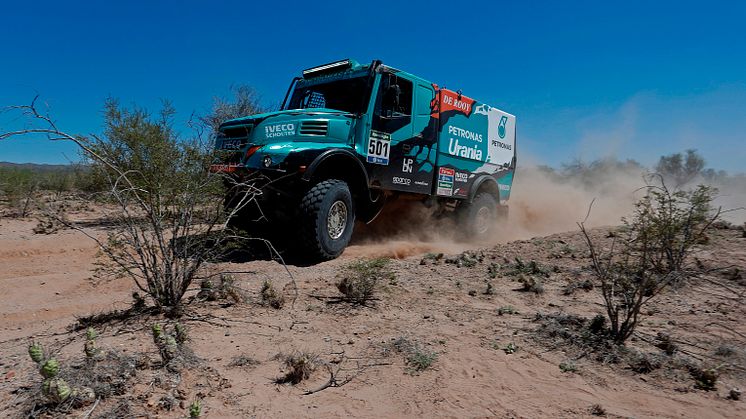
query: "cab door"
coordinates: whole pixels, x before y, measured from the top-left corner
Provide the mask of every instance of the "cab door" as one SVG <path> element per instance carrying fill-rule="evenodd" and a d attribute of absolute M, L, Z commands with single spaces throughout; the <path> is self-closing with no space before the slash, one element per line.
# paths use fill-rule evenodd
<path fill-rule="evenodd" d="M 386 68 L 379 76 L 375 96 L 370 109 L 371 120 L 366 153 L 366 159 L 371 187 L 408 192 L 429 193 L 430 188 L 416 184 L 414 161 L 411 155 L 413 148 L 411 143 L 415 137 L 413 112 L 414 106 L 414 90 L 415 84 L 408 76 Z"/>

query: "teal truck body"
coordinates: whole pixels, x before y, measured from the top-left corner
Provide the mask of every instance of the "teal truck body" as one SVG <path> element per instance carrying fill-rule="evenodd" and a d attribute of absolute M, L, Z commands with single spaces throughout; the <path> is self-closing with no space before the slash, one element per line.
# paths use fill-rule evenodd
<path fill-rule="evenodd" d="M 216 146 L 224 156 L 211 170 L 229 173 L 237 179 L 260 177 L 264 182 L 256 210 L 241 212 L 236 221 L 254 221 L 295 226 L 300 233 L 304 251 L 312 258 L 328 259 L 339 256 L 349 242 L 355 221 L 370 222 L 388 201 L 406 196 L 430 205 L 437 205 L 441 213 L 454 215 L 463 226 L 467 236 L 483 237 L 492 233 L 496 218 L 506 214 L 516 163 L 516 120 L 514 116 L 455 91 L 442 88 L 426 80 L 375 61 L 363 66 L 353 60 L 344 60 L 304 70 L 302 76 L 293 79 L 280 111 L 242 117 L 225 122 L 220 126 Z M 230 206 L 240 191 L 228 191 L 226 202 Z"/>

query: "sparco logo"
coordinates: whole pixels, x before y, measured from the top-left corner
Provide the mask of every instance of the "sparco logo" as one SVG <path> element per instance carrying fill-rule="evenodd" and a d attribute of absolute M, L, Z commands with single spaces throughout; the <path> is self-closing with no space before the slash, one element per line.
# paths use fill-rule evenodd
<path fill-rule="evenodd" d="M 281 137 L 285 136 L 289 136 L 293 135 L 295 131 L 295 127 L 293 123 L 288 123 L 286 124 L 277 124 L 269 125 L 265 126 L 265 134 L 267 138 Z"/>
<path fill-rule="evenodd" d="M 410 185 L 411 183 L 411 179 L 402 177 L 393 177 L 392 181 L 393 181 L 394 184 L 405 185 Z"/>

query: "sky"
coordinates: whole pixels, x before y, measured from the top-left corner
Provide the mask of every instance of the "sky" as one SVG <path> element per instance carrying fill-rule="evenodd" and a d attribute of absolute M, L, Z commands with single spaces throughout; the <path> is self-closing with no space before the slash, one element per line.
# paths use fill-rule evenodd
<path fill-rule="evenodd" d="M 107 97 L 118 98 L 123 105 L 144 107 L 156 113 L 166 98 L 178 109 L 177 122 L 187 135 L 184 123 L 194 113 L 207 113 L 215 96 L 228 96 L 232 85 L 253 85 L 268 106 L 281 102 L 290 81 L 305 68 L 348 57 L 364 63 L 376 59 L 517 115 L 518 128 L 517 153 L 522 162 L 555 165 L 578 158 L 586 160 L 610 156 L 654 164 L 660 155 L 696 148 L 713 168 L 737 172 L 746 172 L 746 2 L 695 1 L 511 1 L 460 2 L 424 1 L 270 1 L 133 1 L 41 1 L 4 3 L 2 9 L 0 60 L 0 107 L 29 103 L 36 94 L 62 130 L 83 135 L 102 132 L 102 106 Z M 62 163 L 78 160 L 74 145 L 33 138 L 0 141 L 0 161 L 47 163 Z M 29 125 L 14 113 L 0 113 L 0 133 Z"/>

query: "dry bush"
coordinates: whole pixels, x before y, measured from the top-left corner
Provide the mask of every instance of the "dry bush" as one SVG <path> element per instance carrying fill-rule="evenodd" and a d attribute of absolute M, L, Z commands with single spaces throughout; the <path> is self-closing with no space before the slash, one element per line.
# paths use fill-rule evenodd
<path fill-rule="evenodd" d="M 711 368 L 694 366 L 690 366 L 689 371 L 692 377 L 695 381 L 695 387 L 702 390 L 711 391 L 716 389 L 717 382 L 720 374 L 718 368 Z"/>
<path fill-rule="evenodd" d="M 246 298 L 245 291 L 236 285 L 236 281 L 235 277 L 229 274 L 220 274 L 217 279 L 206 279 L 200 282 L 200 290 L 197 296 L 197 298 L 209 301 L 217 301 L 232 300 L 237 303 L 245 302 Z"/>
<path fill-rule="evenodd" d="M 238 355 L 233 357 L 227 367 L 252 367 L 258 365 L 260 362 L 248 355 L 244 354 Z"/>
<path fill-rule="evenodd" d="M 282 308 L 285 302 L 284 296 L 275 289 L 271 281 L 265 280 L 262 285 L 262 288 L 260 292 L 261 296 L 262 303 L 267 306 L 277 309 Z"/>
<path fill-rule="evenodd" d="M 354 304 L 365 305 L 373 298 L 377 284 L 386 280 L 391 281 L 395 279 L 395 274 L 389 267 L 390 259 L 386 258 L 378 258 L 370 260 L 360 260 L 349 264 L 343 267 L 341 274 L 341 278 L 337 284 L 337 288 L 343 295 L 345 300 Z"/>
<path fill-rule="evenodd" d="M 422 347 L 420 343 L 412 340 L 404 336 L 400 337 L 395 339 L 391 344 L 394 350 L 395 350 L 403 355 L 407 366 L 406 371 L 413 375 L 430 368 L 437 359 L 438 357 L 438 352 L 430 351 Z"/>
<path fill-rule="evenodd" d="M 720 211 L 713 211 L 711 204 L 715 191 L 702 185 L 691 191 L 670 191 L 662 181 L 660 186 L 647 186 L 645 195 L 635 205 L 635 210 L 630 218 L 623 218 L 623 226 L 613 239 L 610 250 L 603 254 L 598 252 L 599 247 L 591 239 L 583 223 L 578 223 L 591 255 L 593 273 L 601 283 L 601 290 L 610 324 L 610 333 L 616 343 L 622 344 L 631 336 L 639 320 L 642 307 L 666 288 L 698 273 L 699 268 L 691 266 L 687 263 L 695 245 L 703 242 L 708 230 L 720 215 Z"/>
<path fill-rule="evenodd" d="M 183 139 L 173 125 L 174 110 L 167 102 L 156 117 L 139 108 L 129 109 L 121 107 L 115 100 L 107 100 L 104 111 L 104 135 L 81 136 L 67 133 L 59 129 L 51 117 L 38 112 L 34 100 L 31 105 L 10 107 L 29 119 L 30 128 L 0 134 L 0 140 L 26 135 L 42 135 L 53 141 L 69 141 L 76 144 L 90 167 L 90 172 L 107 186 L 103 196 L 114 208 L 108 219 L 111 228 L 106 239 L 102 240 L 83 229 L 79 230 L 98 243 L 101 253 L 97 275 L 131 278 L 139 289 L 149 296 L 159 309 L 178 312 L 183 296 L 193 282 L 203 279 L 201 268 L 220 251 L 220 245 L 232 235 L 225 228 L 229 219 L 251 201 L 257 192 L 251 185 L 240 186 L 235 178 L 208 170 L 216 156 L 212 137 L 203 138 L 204 126 L 195 126 L 194 135 Z M 241 190 L 243 200 L 226 214 L 223 204 L 226 184 Z"/>
<path fill-rule="evenodd" d="M 522 285 L 522 291 L 529 292 L 536 294 L 542 294 L 544 291 L 543 284 L 540 278 L 533 276 L 526 276 L 522 274 L 518 276 L 518 280 Z"/>
<path fill-rule="evenodd" d="M 283 375 L 275 379 L 275 383 L 280 384 L 284 384 L 288 383 L 295 385 L 308 378 L 314 372 L 318 365 L 318 356 L 304 352 L 297 352 L 289 355 L 278 355 L 277 357 L 281 359 L 283 363 L 284 371 Z"/>

